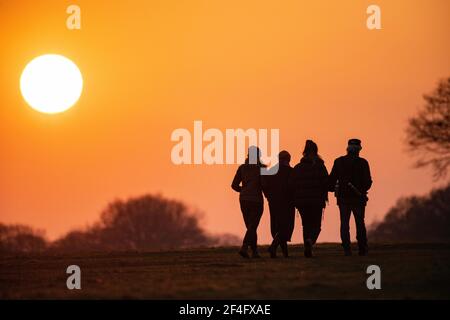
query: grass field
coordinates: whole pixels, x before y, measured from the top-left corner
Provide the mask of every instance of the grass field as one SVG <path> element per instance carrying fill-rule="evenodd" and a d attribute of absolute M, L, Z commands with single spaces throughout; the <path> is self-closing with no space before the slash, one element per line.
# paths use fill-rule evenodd
<path fill-rule="evenodd" d="M 196 249 L 165 252 L 120 252 L 89 254 L 10 256 L 0 258 L 0 299 L 30 298 L 71 299 L 75 298 L 92 299 L 107 298 L 124 299 L 234 299 L 249 298 L 260 299 L 450 299 L 450 244 L 414 244 L 372 245 L 370 255 L 366 257 L 344 257 L 340 246 L 336 244 L 321 244 L 315 249 L 315 258 L 307 259 L 302 256 L 302 246 L 290 247 L 291 259 L 269 259 L 265 246 L 261 250 L 264 258 L 257 260 L 244 260 L 236 254 L 237 248 Z M 366 267 L 372 264 L 380 265 L 381 271 L 381 290 L 368 290 L 366 286 Z M 66 268 L 73 264 L 81 266 L 81 290 L 68 290 L 66 286 Z"/>

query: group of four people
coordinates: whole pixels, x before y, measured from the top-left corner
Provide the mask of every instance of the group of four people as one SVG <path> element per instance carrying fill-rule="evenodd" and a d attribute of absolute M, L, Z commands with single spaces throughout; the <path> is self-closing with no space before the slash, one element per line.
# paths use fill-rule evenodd
<path fill-rule="evenodd" d="M 328 201 L 328 192 L 335 192 L 340 213 L 340 234 L 345 255 L 352 255 L 351 248 L 349 224 L 352 211 L 355 218 L 359 255 L 367 255 L 368 251 L 366 230 L 364 220 L 366 204 L 368 200 L 367 193 L 372 184 L 369 163 L 358 155 L 362 148 L 360 139 L 349 139 L 347 149 L 347 154 L 336 159 L 330 174 L 318 152 L 317 144 L 311 140 L 307 140 L 300 162 L 293 169 L 290 165 L 291 155 L 286 151 L 280 151 L 275 174 L 262 175 L 260 171 L 266 167 L 260 160 L 260 150 L 253 146 L 249 148 L 249 153 L 245 163 L 239 166 L 232 183 L 232 188 L 240 193 L 239 200 L 246 228 L 246 232 L 239 254 L 245 258 L 249 258 L 249 247 L 251 251 L 251 257 L 256 258 L 260 257 L 257 248 L 257 229 L 263 213 L 264 203 L 263 195 L 267 198 L 269 207 L 271 231 L 273 239 L 272 243 L 269 247 L 269 252 L 272 259 L 276 257 L 277 248 L 280 247 L 284 257 L 288 257 L 288 249 L 287 242 L 291 241 L 291 237 L 294 229 L 295 209 L 299 211 L 302 220 L 305 257 L 313 257 L 313 247 L 319 237 L 323 213 Z"/>

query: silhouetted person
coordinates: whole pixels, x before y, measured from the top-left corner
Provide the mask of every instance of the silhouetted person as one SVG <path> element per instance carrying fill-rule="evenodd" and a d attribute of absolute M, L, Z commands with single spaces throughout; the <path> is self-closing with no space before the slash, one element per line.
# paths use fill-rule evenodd
<path fill-rule="evenodd" d="M 260 151 L 256 146 L 251 146 L 249 149 L 248 156 L 244 164 L 240 165 L 236 173 L 231 186 L 234 190 L 240 193 L 239 200 L 242 213 L 247 230 L 243 240 L 243 244 L 239 252 L 242 257 L 248 258 L 248 248 L 250 247 L 252 251 L 252 258 L 260 258 L 257 249 L 257 230 L 263 211 L 263 196 L 261 182 L 261 167 L 264 167 L 260 160 Z"/>
<path fill-rule="evenodd" d="M 293 193 L 295 206 L 299 211 L 301 216 L 303 229 L 304 251 L 305 257 L 312 257 L 312 249 L 317 240 L 321 230 L 321 225 L 323 210 L 325 208 L 328 194 L 328 173 L 323 161 L 319 155 L 317 145 L 311 140 L 307 140 L 305 146 L 302 159 L 294 168 L 289 183 Z"/>
<path fill-rule="evenodd" d="M 286 151 L 281 151 L 278 156 L 277 173 L 273 175 L 266 175 L 262 176 L 263 191 L 268 201 L 270 212 L 270 218 L 271 234 L 273 239 L 272 243 L 269 247 L 269 251 L 272 258 L 276 257 L 277 246 L 280 246 L 284 257 L 288 257 L 288 249 L 287 242 L 291 241 L 291 237 L 293 232 L 295 219 L 295 208 L 293 202 L 292 195 L 288 186 L 289 178 L 293 169 L 290 165 L 291 155 Z"/>
<path fill-rule="evenodd" d="M 347 155 L 337 158 L 334 163 L 329 179 L 329 190 L 334 191 L 337 198 L 337 203 L 339 207 L 341 224 L 340 233 L 345 255 L 351 255 L 351 246 L 349 226 L 350 217 L 352 212 L 356 223 L 357 238 L 359 250 L 359 255 L 367 255 L 368 251 L 366 230 L 365 225 L 365 207 L 368 200 L 367 193 L 371 186 L 372 182 L 368 161 L 358 156 L 362 148 L 360 139 L 350 139 L 348 142 Z"/>

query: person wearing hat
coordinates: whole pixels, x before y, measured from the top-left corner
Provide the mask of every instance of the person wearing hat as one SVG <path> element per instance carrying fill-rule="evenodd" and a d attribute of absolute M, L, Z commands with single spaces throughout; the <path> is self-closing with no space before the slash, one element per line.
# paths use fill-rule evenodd
<path fill-rule="evenodd" d="M 313 256 L 312 249 L 317 240 L 321 230 L 322 215 L 328 199 L 328 173 L 323 161 L 318 152 L 318 147 L 316 143 L 311 140 L 307 140 L 304 147 L 303 156 L 298 164 L 294 167 L 293 172 L 289 181 L 289 185 L 292 191 L 295 205 L 299 212 L 301 217 L 303 229 L 304 251 L 304 255 L 308 258 Z"/>
<path fill-rule="evenodd" d="M 358 156 L 362 148 L 360 139 L 349 139 L 347 149 L 347 155 L 339 157 L 335 161 L 329 177 L 329 191 L 334 192 L 337 199 L 337 204 L 339 208 L 341 225 L 340 228 L 340 235 L 345 255 L 349 256 L 352 254 L 351 249 L 350 232 L 349 223 L 352 211 L 355 221 L 359 251 L 359 255 L 367 255 L 368 251 L 367 239 L 365 223 L 365 208 L 368 200 L 367 193 L 372 184 L 372 181 L 369 164 L 367 160 Z"/>
<path fill-rule="evenodd" d="M 262 175 L 262 182 L 263 192 L 268 201 L 270 213 L 270 227 L 273 240 L 268 250 L 270 254 L 271 258 L 276 258 L 276 252 L 279 245 L 284 257 L 288 258 L 288 247 L 287 242 L 291 241 L 291 237 L 293 232 L 295 220 L 295 208 L 292 200 L 292 196 L 288 186 L 289 178 L 293 169 L 290 165 L 291 156 L 288 151 L 282 150 L 278 156 L 278 164 L 276 164 L 276 173 L 272 175 Z"/>

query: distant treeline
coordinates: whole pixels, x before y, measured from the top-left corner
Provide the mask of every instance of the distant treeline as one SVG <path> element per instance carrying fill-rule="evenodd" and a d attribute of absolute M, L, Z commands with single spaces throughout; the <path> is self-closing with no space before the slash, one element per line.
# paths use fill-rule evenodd
<path fill-rule="evenodd" d="M 84 230 L 71 231 L 63 237 L 53 242 L 46 241 L 43 232 L 34 230 L 30 227 L 19 225 L 6 225 L 0 224 L 0 253 L 21 253 L 52 251 L 60 252 L 126 250 L 162 250 L 192 247 L 203 247 L 233 245 L 238 244 L 239 240 L 236 236 L 226 234 L 217 236 L 208 234 L 200 225 L 200 213 L 192 210 L 182 202 L 165 198 L 158 195 L 147 195 L 130 199 L 125 201 L 117 200 L 109 204 L 101 214 L 99 222 Z"/>
<path fill-rule="evenodd" d="M 0 254 L 11 253 L 25 253 L 51 251 L 59 252 L 133 250 L 162 250 L 193 247 L 203 247 L 236 245 L 241 242 L 236 236 L 227 234 L 217 236 L 208 234 L 200 225 L 199 212 L 191 210 L 188 206 L 179 201 L 168 199 L 158 195 L 146 195 L 124 201 L 116 200 L 109 204 L 101 214 L 99 222 L 84 230 L 72 231 L 54 242 L 47 241 L 43 231 L 35 230 L 27 226 L 19 225 L 8 225 L 0 224 Z M 427 196 L 414 196 L 400 199 L 394 207 L 389 210 L 383 221 L 372 225 L 369 230 L 369 241 L 374 242 L 450 242 L 450 185 L 443 188 L 434 190 Z"/>
<path fill-rule="evenodd" d="M 424 196 L 413 196 L 400 199 L 393 208 L 390 209 L 382 222 L 372 225 L 369 232 L 369 241 L 397 242 L 450 242 L 450 184 L 445 187 L 431 191 L 430 195 Z"/>
<path fill-rule="evenodd" d="M 35 230 L 30 227 L 22 225 L 6 225 L 0 223 L 0 253 L 14 253 L 21 252 L 26 253 L 37 252 L 41 252 L 47 249 L 48 244 L 45 238 L 44 232 L 39 230 Z"/>

